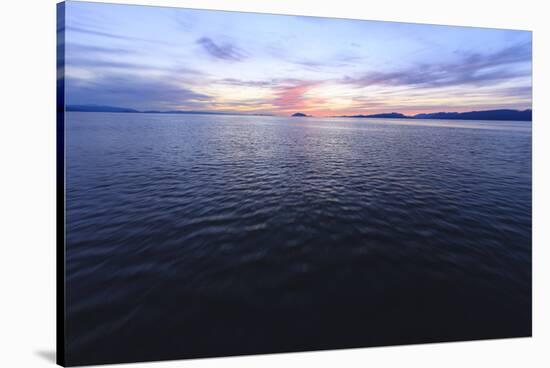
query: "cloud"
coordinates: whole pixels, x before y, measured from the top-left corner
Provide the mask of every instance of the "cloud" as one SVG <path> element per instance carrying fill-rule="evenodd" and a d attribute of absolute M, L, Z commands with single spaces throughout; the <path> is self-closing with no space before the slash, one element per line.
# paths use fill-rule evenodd
<path fill-rule="evenodd" d="M 172 44 L 161 40 L 156 40 L 137 37 L 131 36 L 122 35 L 108 32 L 94 29 L 89 29 L 84 27 L 78 26 L 66 26 L 66 30 L 69 31 L 108 38 L 116 40 L 135 41 L 157 44 L 171 45 Z"/>
<path fill-rule="evenodd" d="M 67 54 L 65 66 L 70 69 L 75 68 L 83 68 L 89 71 L 98 72 L 104 74 L 108 72 L 113 73 L 119 72 L 126 73 L 142 73 L 153 72 L 168 75 L 172 78 L 175 76 L 190 75 L 197 77 L 202 76 L 204 72 L 194 69 L 177 65 L 155 65 L 141 61 L 142 62 L 132 60 L 142 60 L 138 57 L 134 57 L 134 52 L 130 50 L 108 48 L 92 46 L 79 46 L 75 48 L 73 44 L 67 48 Z"/>
<path fill-rule="evenodd" d="M 112 47 L 108 47 L 104 46 L 87 44 L 79 43 L 66 43 L 67 52 L 82 56 L 86 54 L 109 54 L 118 56 L 122 55 L 126 55 L 137 54 L 136 50 L 128 49 L 130 48 Z"/>
<path fill-rule="evenodd" d="M 290 60 L 290 62 L 308 70 L 319 71 L 328 71 L 332 69 L 337 72 L 339 68 L 358 64 L 363 58 L 356 55 L 347 54 L 349 55 L 344 55 L 334 56 L 322 61 L 304 59 Z"/>
<path fill-rule="evenodd" d="M 151 70 L 155 70 L 156 68 L 149 66 L 132 62 L 118 60 L 100 59 L 89 58 L 81 57 L 74 57 L 69 59 L 71 61 L 66 63 L 67 67 L 74 67 L 85 68 L 89 70 L 102 69 L 118 69 L 126 71 L 135 70 L 133 71 Z"/>
<path fill-rule="evenodd" d="M 228 43 L 222 44 L 217 44 L 211 39 L 207 37 L 202 37 L 195 42 L 200 45 L 201 45 L 206 52 L 214 58 L 232 61 L 239 61 L 244 60 L 245 56 L 237 47 L 233 45 Z"/>
<path fill-rule="evenodd" d="M 67 92 L 68 104 L 91 104 L 117 106 L 141 109 L 174 108 L 197 108 L 211 100 L 210 96 L 192 91 L 191 89 L 180 86 L 177 81 L 169 81 L 152 78 L 141 78 L 130 75 L 109 75 L 88 80 L 81 80 L 67 77 Z"/>
<path fill-rule="evenodd" d="M 442 87 L 453 86 L 466 84 L 475 85 L 480 85 L 486 82 L 502 81 L 518 77 L 530 75 L 530 70 L 510 68 L 510 64 L 526 62 L 531 62 L 531 43 L 525 43 L 512 46 L 493 53 L 483 54 L 476 53 L 462 54 L 459 61 L 450 63 L 440 63 L 422 64 L 406 69 L 389 72 L 371 72 L 357 78 L 345 78 L 343 82 L 363 86 L 377 85 L 388 86 Z"/>
<path fill-rule="evenodd" d="M 229 85 L 234 86 L 242 86 L 263 87 L 269 87 L 275 85 L 274 81 L 270 80 L 256 81 L 245 80 L 241 80 L 233 78 L 225 78 L 218 81 L 217 82 L 221 84 Z"/>
<path fill-rule="evenodd" d="M 512 87 L 504 88 L 498 91 L 499 95 L 505 97 L 521 97 L 530 99 L 532 96 L 532 87 L 530 86 L 519 86 L 517 87 Z"/>
<path fill-rule="evenodd" d="M 284 86 L 276 87 L 275 92 L 276 97 L 271 103 L 282 111 L 301 110 L 306 110 L 313 105 L 322 102 L 318 99 L 307 98 L 305 95 L 311 88 L 319 84 L 318 82 L 306 81 L 295 81 L 293 84 Z"/>

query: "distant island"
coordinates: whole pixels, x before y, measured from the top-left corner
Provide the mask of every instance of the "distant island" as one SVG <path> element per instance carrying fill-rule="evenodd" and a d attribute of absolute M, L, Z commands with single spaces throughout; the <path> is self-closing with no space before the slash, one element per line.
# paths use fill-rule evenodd
<path fill-rule="evenodd" d="M 369 115 L 350 115 L 338 116 L 336 117 L 351 118 L 379 118 L 414 119 L 436 119 L 459 120 L 490 120 L 513 121 L 532 121 L 532 109 L 522 110 L 500 109 L 498 110 L 474 111 L 461 113 L 457 112 L 422 113 L 410 116 L 395 112 Z"/>
<path fill-rule="evenodd" d="M 493 110 L 462 112 L 448 112 L 422 113 L 414 115 L 407 115 L 397 112 L 374 114 L 365 115 L 361 114 L 357 115 L 353 115 L 331 116 L 341 118 L 372 118 L 395 119 L 432 119 L 455 120 L 489 120 L 512 121 L 532 121 L 532 109 L 523 110 L 499 109 Z M 192 114 L 215 115 L 233 115 L 256 116 L 274 116 L 269 114 L 259 114 L 228 112 L 181 110 L 146 110 L 142 111 L 130 108 L 98 105 L 67 105 L 64 111 L 85 112 L 100 112 L 123 113 L 139 113 L 162 114 Z M 300 112 L 296 112 L 290 117 L 311 117 L 313 116 Z"/>

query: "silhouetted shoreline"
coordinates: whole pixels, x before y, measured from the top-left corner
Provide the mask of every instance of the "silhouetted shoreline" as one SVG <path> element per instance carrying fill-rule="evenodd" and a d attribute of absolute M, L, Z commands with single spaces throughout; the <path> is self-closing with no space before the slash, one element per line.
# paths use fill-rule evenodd
<path fill-rule="evenodd" d="M 269 114 L 244 114 L 233 112 L 200 111 L 195 111 L 191 110 L 187 111 L 177 110 L 138 110 L 130 108 L 109 106 L 95 105 L 68 105 L 65 107 L 65 111 L 70 112 L 101 112 L 124 113 L 134 113 L 157 114 L 171 114 L 216 115 L 232 115 L 255 116 L 274 116 Z"/>
<path fill-rule="evenodd" d="M 505 121 L 532 121 L 532 109 L 523 110 L 503 109 L 495 110 L 473 111 L 467 112 L 448 112 L 422 113 L 410 116 L 398 112 L 365 115 L 361 114 L 355 115 L 350 115 L 330 116 L 333 118 L 373 118 L 396 119 L 430 119 L 453 120 L 482 120 Z M 67 105 L 64 111 L 75 112 L 102 112 L 125 113 L 140 113 L 163 114 L 188 114 L 211 115 L 231 115 L 254 116 L 277 116 L 270 114 L 246 114 L 234 112 L 201 111 L 161 110 L 145 110 L 143 111 L 130 108 L 109 106 L 93 105 Z M 303 113 L 294 113 L 290 117 L 314 117 L 311 115 L 307 115 Z"/>
<path fill-rule="evenodd" d="M 458 113 L 460 112 L 454 112 L 421 113 L 412 116 L 408 116 L 400 113 L 389 113 L 366 115 L 352 115 L 336 116 L 334 117 L 353 118 L 375 118 L 398 119 L 430 119 L 453 120 L 489 120 L 512 121 L 532 121 L 532 110 L 529 109 L 525 110 L 500 109 L 496 110 L 474 111 Z"/>

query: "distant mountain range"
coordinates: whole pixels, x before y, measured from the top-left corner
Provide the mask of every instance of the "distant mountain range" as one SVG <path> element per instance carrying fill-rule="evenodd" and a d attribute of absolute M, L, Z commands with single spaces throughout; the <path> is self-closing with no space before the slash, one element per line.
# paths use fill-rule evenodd
<path fill-rule="evenodd" d="M 337 116 L 339 117 L 356 118 L 383 118 L 414 119 L 438 119 L 461 120 L 490 120 L 513 121 L 532 121 L 532 110 L 522 110 L 500 109 L 498 110 L 475 111 L 467 112 L 447 112 L 427 113 L 417 114 L 412 116 L 408 116 L 403 114 L 394 112 L 388 113 L 365 115 Z"/>
<path fill-rule="evenodd" d="M 408 116 L 398 112 L 364 115 L 353 115 L 335 116 L 333 117 L 352 118 L 373 118 L 396 119 L 438 119 L 461 120 L 490 120 L 513 121 L 532 121 L 532 109 L 523 110 L 501 109 L 498 110 L 475 111 L 467 112 L 448 112 L 424 113 Z M 193 111 L 169 110 L 165 111 L 155 110 L 148 110 L 142 111 L 129 108 L 108 106 L 96 105 L 67 105 L 64 111 L 89 112 L 137 113 L 176 114 L 193 114 L 216 115 L 237 115 L 272 116 L 268 114 L 244 114 L 223 112 L 203 111 Z M 308 117 L 312 116 L 299 112 L 290 115 L 294 117 Z"/>
<path fill-rule="evenodd" d="M 68 105 L 65 107 L 65 111 L 80 112 L 102 112 L 125 113 L 137 113 L 172 114 L 193 114 L 216 115 L 242 115 L 265 116 L 271 116 L 266 114 L 244 114 L 223 112 L 205 111 L 196 111 L 190 110 L 186 111 L 178 110 L 146 110 L 142 111 L 134 109 L 129 108 L 108 106 L 96 105 Z"/>

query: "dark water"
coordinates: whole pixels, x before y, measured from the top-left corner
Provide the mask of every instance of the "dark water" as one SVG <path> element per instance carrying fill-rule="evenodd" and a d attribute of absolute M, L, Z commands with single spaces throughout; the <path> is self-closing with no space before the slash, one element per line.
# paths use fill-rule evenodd
<path fill-rule="evenodd" d="M 285 118 L 228 116 L 83 113 L 68 113 L 66 123 L 67 305 L 68 363 L 75 364 L 179 358 L 524 336 L 531 335 L 531 124 L 527 122 L 468 122 Z"/>

